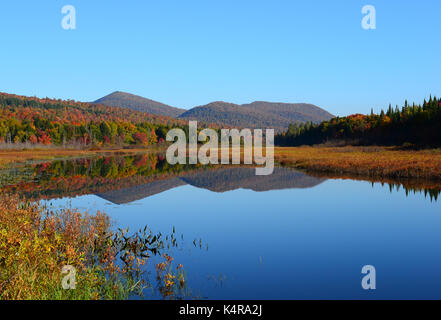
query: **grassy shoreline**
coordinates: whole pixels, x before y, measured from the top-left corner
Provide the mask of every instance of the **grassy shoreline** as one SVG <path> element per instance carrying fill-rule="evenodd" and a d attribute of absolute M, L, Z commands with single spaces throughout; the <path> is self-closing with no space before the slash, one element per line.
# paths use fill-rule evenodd
<path fill-rule="evenodd" d="M 275 153 L 275 159 L 281 164 L 304 170 L 323 174 L 338 175 L 345 175 L 355 177 L 380 178 L 387 179 L 423 179 L 441 181 L 441 149 L 413 150 L 402 150 L 392 147 L 288 147 L 284 148 L 276 148 Z"/>
<path fill-rule="evenodd" d="M 60 158 L 81 157 L 87 157 L 101 155 L 131 155 L 143 153 L 165 151 L 164 147 L 154 146 L 150 147 L 120 148 L 112 148 L 88 149 L 68 149 L 60 148 L 40 149 L 18 150 L 0 150 L 0 167 L 16 162 L 16 163 L 34 160 L 55 160 Z"/>

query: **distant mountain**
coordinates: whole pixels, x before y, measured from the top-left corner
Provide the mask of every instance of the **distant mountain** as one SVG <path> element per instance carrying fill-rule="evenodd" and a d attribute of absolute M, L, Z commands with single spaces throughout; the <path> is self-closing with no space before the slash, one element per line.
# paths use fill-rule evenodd
<path fill-rule="evenodd" d="M 220 101 L 193 108 L 181 114 L 179 118 L 184 119 L 201 121 L 202 122 L 235 127 L 260 128 L 273 128 L 279 131 L 286 129 L 291 123 L 298 122 L 312 122 L 317 123 L 331 119 L 333 115 L 326 111 L 314 105 L 302 103 L 295 104 L 287 103 L 277 103 L 258 101 L 248 104 L 239 105 L 235 104 Z"/>
<path fill-rule="evenodd" d="M 128 93 L 117 91 L 110 94 L 95 101 L 95 103 L 116 107 L 121 107 L 131 109 L 136 111 L 140 111 L 152 114 L 173 117 L 177 117 L 187 110 L 177 108 L 152 100 Z"/>
<path fill-rule="evenodd" d="M 139 96 L 123 92 L 117 91 L 95 101 L 95 103 L 116 107 L 121 107 L 156 115 L 168 116 L 185 120 L 196 120 L 202 123 L 208 124 L 212 124 L 220 126 L 250 128 L 273 128 L 279 132 L 287 129 L 290 124 L 296 122 L 310 122 L 319 123 L 335 117 L 323 109 L 311 104 L 301 103 L 279 103 L 259 101 L 248 104 L 241 105 L 219 101 L 200 106 L 187 110 L 177 108 Z"/>

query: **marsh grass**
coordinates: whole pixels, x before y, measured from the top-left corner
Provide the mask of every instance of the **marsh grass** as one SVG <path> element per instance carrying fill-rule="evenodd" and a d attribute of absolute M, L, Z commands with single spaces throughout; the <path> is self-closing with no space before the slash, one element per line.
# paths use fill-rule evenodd
<path fill-rule="evenodd" d="M 441 181 L 441 149 L 413 150 L 404 150 L 391 147 L 357 147 L 349 146 L 347 147 L 300 147 L 276 148 L 275 153 L 275 158 L 280 164 L 310 171 L 334 174 L 346 174 L 354 176 L 375 178 L 404 179 L 423 179 Z"/>
<path fill-rule="evenodd" d="M 142 296 L 144 289 L 153 285 L 143 271 L 151 256 L 159 254 L 165 247 L 160 235 L 154 235 L 146 228 L 129 236 L 128 230 L 111 231 L 109 218 L 103 213 L 99 212 L 94 216 L 72 209 L 65 209 L 53 211 L 38 203 L 25 201 L 16 196 L 0 198 L 0 299 L 79 299 L 83 300 L 96 299 L 127 299 L 135 295 Z M 180 267 L 173 273 L 167 272 L 159 280 L 159 288 L 164 285 L 169 292 L 175 292 L 175 286 L 180 288 L 186 284 Z M 66 264 L 76 267 L 76 288 L 72 290 L 64 290 L 61 283 L 64 276 L 61 271 Z M 169 282 L 163 282 L 165 277 Z M 168 265 L 171 269 L 171 260 Z M 173 296 L 167 293 L 167 297 Z"/>

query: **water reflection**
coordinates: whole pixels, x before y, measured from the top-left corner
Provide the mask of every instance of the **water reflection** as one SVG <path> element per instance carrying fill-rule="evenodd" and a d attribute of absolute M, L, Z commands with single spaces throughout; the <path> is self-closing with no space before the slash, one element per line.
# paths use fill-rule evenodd
<path fill-rule="evenodd" d="M 399 181 L 389 180 L 381 181 L 373 180 L 368 177 L 334 176 L 312 173 L 307 174 L 287 167 L 276 167 L 273 174 L 268 176 L 256 176 L 254 168 L 233 166 L 169 165 L 163 155 L 150 153 L 132 156 L 100 156 L 102 157 L 52 161 L 4 169 L 0 171 L 0 185 L 2 194 L 17 193 L 29 199 L 38 200 L 80 196 L 81 195 L 94 194 L 115 204 L 124 204 L 149 197 L 178 187 L 188 185 L 216 192 L 225 192 L 240 189 L 247 189 L 259 192 L 288 189 L 315 187 L 330 178 L 337 179 L 369 180 L 373 183 L 379 182 L 388 184 L 392 192 L 403 187 L 407 193 L 422 192 L 433 201 L 437 201 L 441 188 L 439 183 L 423 181 Z"/>
<path fill-rule="evenodd" d="M 368 177 L 306 173 L 279 166 L 271 176 L 256 176 L 252 167 L 221 167 L 169 166 L 161 155 L 147 155 L 104 157 L 36 163 L 4 170 L 0 174 L 2 193 L 16 192 L 33 199 L 51 199 L 50 204 L 57 208 L 69 206 L 90 212 L 105 211 L 118 227 L 136 230 L 147 224 L 156 233 L 166 234 L 174 227 L 185 236 L 186 247 L 171 247 L 169 254 L 184 265 L 192 297 L 206 297 L 214 299 L 355 299 L 440 298 L 439 286 L 441 288 L 439 244 L 441 240 L 441 226 L 440 203 L 436 201 L 439 195 L 440 185 L 434 181 L 410 180 L 376 180 Z M 365 292 L 360 286 L 362 265 L 374 265 L 378 271 L 378 290 L 374 293 Z"/>
<path fill-rule="evenodd" d="M 255 176 L 255 168 L 238 168 L 224 168 L 213 170 L 199 170 L 163 180 L 150 182 L 132 187 L 109 191 L 96 194 L 100 197 L 116 204 L 121 204 L 128 203 L 155 195 L 180 186 L 189 185 L 214 192 L 225 192 L 240 189 L 248 189 L 261 192 L 265 191 L 276 190 L 300 188 L 311 188 L 321 183 L 326 179 L 317 178 L 286 168 L 275 168 L 274 173 L 269 176 Z"/>

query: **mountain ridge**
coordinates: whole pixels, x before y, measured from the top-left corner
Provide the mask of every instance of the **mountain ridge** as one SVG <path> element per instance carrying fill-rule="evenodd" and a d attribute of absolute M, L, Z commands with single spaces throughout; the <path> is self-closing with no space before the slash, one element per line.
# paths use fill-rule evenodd
<path fill-rule="evenodd" d="M 178 117 L 181 119 L 194 120 L 221 125 L 237 127 L 260 128 L 273 128 L 279 131 L 287 128 L 291 123 L 298 122 L 310 122 L 319 123 L 323 121 L 329 120 L 335 116 L 325 110 L 312 104 L 302 103 L 285 103 L 277 102 L 255 101 L 251 103 L 241 105 L 222 101 L 217 101 L 195 107 L 185 112 Z"/>
<path fill-rule="evenodd" d="M 149 99 L 143 97 L 120 91 L 116 91 L 94 102 L 100 104 L 131 109 L 159 115 L 164 115 L 183 120 L 195 120 L 203 123 L 230 127 L 253 128 L 273 128 L 277 131 L 281 131 L 287 129 L 290 124 L 297 122 L 309 122 L 318 123 L 329 120 L 334 116 L 327 111 L 315 105 L 306 103 L 298 103 L 270 102 L 258 100 L 250 103 L 243 104 L 239 104 L 223 101 L 214 101 L 207 104 L 194 107 L 188 110 L 177 108 Z"/>

